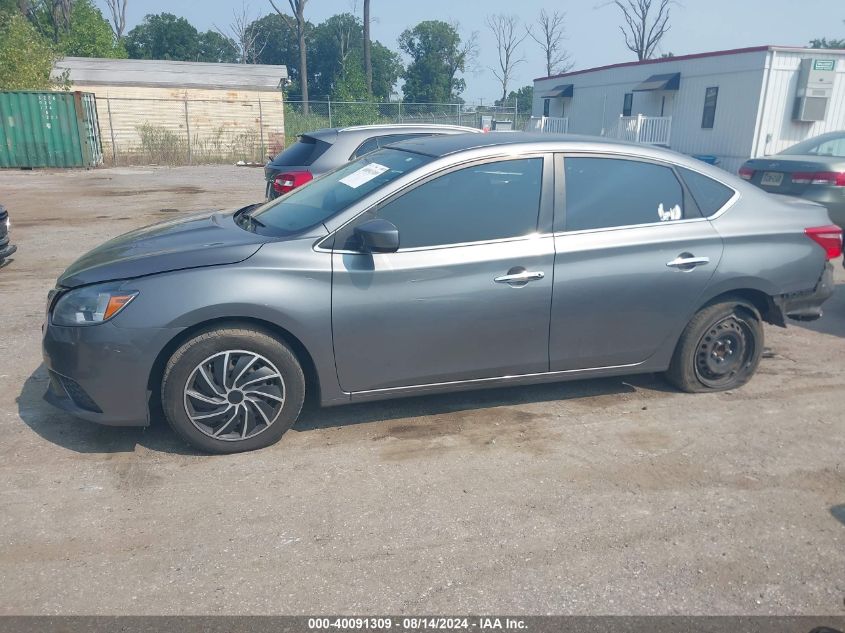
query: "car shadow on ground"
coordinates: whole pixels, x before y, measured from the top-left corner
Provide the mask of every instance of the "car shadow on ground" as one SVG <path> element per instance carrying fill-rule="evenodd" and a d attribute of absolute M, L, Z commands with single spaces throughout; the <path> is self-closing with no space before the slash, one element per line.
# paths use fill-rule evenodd
<path fill-rule="evenodd" d="M 325 408 L 310 403 L 305 406 L 294 429 L 303 432 L 333 427 L 398 420 L 489 408 L 633 393 L 640 389 L 668 392 L 676 391 L 658 376 L 650 374 L 614 378 L 605 378 L 539 385 L 509 387 L 398 399 Z M 171 431 L 164 420 L 155 419 L 149 428 L 128 427 L 124 428 L 104 426 L 78 419 L 49 405 L 43 399 L 49 379 L 42 364 L 27 379 L 17 400 L 19 416 L 26 425 L 47 441 L 79 453 L 105 453 L 134 452 L 138 446 L 155 451 L 186 455 L 201 455 L 188 446 Z"/>
<path fill-rule="evenodd" d="M 845 504 L 839 504 L 841 505 L 834 506 L 830 508 L 830 512 L 834 518 L 835 518 L 841 523 L 845 526 Z"/>
<path fill-rule="evenodd" d="M 823 316 L 819 319 L 815 321 L 805 322 L 788 321 L 789 325 L 795 325 L 812 331 L 836 336 L 845 338 L 845 284 L 840 283 L 836 285 L 834 295 L 823 304 Z"/>

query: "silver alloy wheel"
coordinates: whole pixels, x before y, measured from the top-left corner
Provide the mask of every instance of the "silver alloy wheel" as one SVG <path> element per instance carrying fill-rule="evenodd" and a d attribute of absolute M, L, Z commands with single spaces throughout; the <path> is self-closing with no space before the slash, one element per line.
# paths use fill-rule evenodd
<path fill-rule="evenodd" d="M 271 361 L 257 353 L 243 350 L 230 350 L 217 353 L 205 359 L 191 372 L 184 389 L 184 404 L 186 412 L 193 425 L 201 432 L 213 438 L 226 441 L 237 441 L 254 437 L 269 428 L 279 416 L 283 408 L 285 399 L 285 383 L 280 371 Z"/>

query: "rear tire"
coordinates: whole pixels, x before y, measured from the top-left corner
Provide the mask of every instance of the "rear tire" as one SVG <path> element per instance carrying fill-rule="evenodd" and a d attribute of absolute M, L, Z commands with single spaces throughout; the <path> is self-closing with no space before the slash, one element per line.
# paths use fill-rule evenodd
<path fill-rule="evenodd" d="M 729 390 L 740 387 L 749 381 L 759 365 L 764 346 L 764 335 L 760 314 L 753 305 L 741 299 L 737 299 L 708 306 L 700 310 L 689 323 L 680 338 L 666 376 L 671 383 L 683 391 L 692 393 Z"/>
<path fill-rule="evenodd" d="M 161 387 L 161 401 L 166 419 L 176 433 L 194 447 L 209 453 L 234 453 L 258 449 L 274 444 L 297 421 L 305 396 L 305 381 L 301 366 L 291 349 L 282 341 L 263 331 L 246 327 L 226 327 L 202 331 L 179 347 L 173 354 L 165 367 Z"/>

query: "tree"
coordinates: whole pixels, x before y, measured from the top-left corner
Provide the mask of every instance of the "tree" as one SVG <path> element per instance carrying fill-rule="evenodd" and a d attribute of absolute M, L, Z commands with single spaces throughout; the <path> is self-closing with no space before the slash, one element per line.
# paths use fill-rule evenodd
<path fill-rule="evenodd" d="M 300 83 L 302 93 L 303 107 L 303 115 L 309 115 L 308 94 L 307 50 L 306 36 L 307 22 L 304 16 L 304 11 L 308 0 L 288 0 L 293 16 L 293 27 L 297 35 L 299 54 L 299 74 L 302 79 Z M 278 14 L 284 18 L 286 22 L 290 24 L 290 17 L 279 9 L 274 0 L 270 0 L 271 5 Z"/>
<path fill-rule="evenodd" d="M 353 53 L 363 51 L 363 28 L 360 19 L 351 13 L 342 13 L 334 15 L 310 30 L 310 35 L 308 43 L 310 63 L 311 85 L 314 89 L 313 93 L 319 98 L 333 95 L 336 82 L 340 79 L 341 75 L 348 74 L 347 61 Z M 356 57 L 360 65 L 362 55 Z M 364 77 L 362 69 L 360 75 Z"/>
<path fill-rule="evenodd" d="M 16 12 L 0 13 L 0 90 L 45 90 L 55 86 L 50 77 L 57 56 L 48 42 L 21 13 Z"/>
<path fill-rule="evenodd" d="M 230 38 L 216 31 L 209 30 L 198 35 L 197 50 L 194 61 L 221 63 L 237 63 L 241 60 L 237 44 Z"/>
<path fill-rule="evenodd" d="M 289 66 L 289 76 L 291 80 L 298 81 L 298 70 L 297 61 L 299 57 L 298 42 L 283 17 L 274 13 L 255 20 L 248 25 L 247 29 L 248 37 L 262 44 L 255 56 L 255 63 L 261 64 L 284 65 Z M 313 27 L 310 23 L 307 30 L 310 32 Z"/>
<path fill-rule="evenodd" d="M 619 27 L 623 34 L 627 48 L 636 54 L 640 61 L 652 58 L 661 40 L 669 30 L 670 6 L 673 0 L 614 0 L 613 4 L 621 11 L 626 24 Z"/>
<path fill-rule="evenodd" d="M 537 33 L 528 26 L 528 35 L 539 45 L 543 52 L 546 64 L 546 75 L 550 76 L 568 71 L 573 67 L 570 54 L 563 47 L 563 41 L 565 37 L 565 13 L 554 12 L 550 15 L 542 8 L 537 23 L 539 28 Z"/>
<path fill-rule="evenodd" d="M 388 101 L 396 84 L 404 71 L 400 54 L 375 40 L 372 44 L 372 67 L 373 78 L 372 87 L 369 92 L 377 101 Z"/>
<path fill-rule="evenodd" d="M 506 100 L 508 93 L 508 87 L 516 66 L 525 61 L 518 49 L 527 36 L 528 32 L 522 32 L 519 27 L 519 16 L 499 14 L 487 16 L 486 21 L 487 26 L 492 32 L 496 41 L 498 57 L 498 66 L 491 68 L 494 75 L 499 81 L 502 87 L 502 101 Z"/>
<path fill-rule="evenodd" d="M 236 44 L 240 63 L 249 64 L 258 63 L 257 59 L 267 43 L 260 31 L 250 27 L 255 23 L 250 16 L 249 6 L 244 2 L 239 10 L 233 10 L 233 20 L 225 31 L 217 27 L 217 31 L 223 36 L 231 40 Z"/>
<path fill-rule="evenodd" d="M 822 38 L 818 39 L 813 39 L 810 43 L 811 48 L 822 49 L 845 49 L 845 39 L 833 39 Z"/>
<path fill-rule="evenodd" d="M 372 45 L 370 29 L 371 24 L 370 9 L 370 0 L 363 0 L 363 49 L 364 65 L 367 88 L 368 96 L 373 97 L 373 75 L 372 52 Z"/>
<path fill-rule="evenodd" d="M 533 85 L 526 85 L 518 90 L 510 92 L 506 100 L 497 100 L 495 103 L 496 106 L 501 106 L 516 107 L 519 114 L 530 114 L 533 106 L 533 96 L 534 90 Z"/>
<path fill-rule="evenodd" d="M 105 0 L 110 13 L 111 19 L 111 26 L 117 42 L 122 39 L 126 28 L 126 12 L 128 0 Z"/>
<path fill-rule="evenodd" d="M 58 52 L 65 56 L 112 58 L 127 58 L 127 53 L 122 43 L 116 40 L 111 27 L 99 9 L 93 4 L 92 0 L 75 0 L 71 13 L 68 28 L 60 33 L 56 48 Z"/>
<path fill-rule="evenodd" d="M 403 89 L 405 102 L 445 102 L 458 99 L 460 94 L 465 87 L 465 82 L 457 77 L 457 73 L 465 70 L 468 56 L 473 52 L 467 49 L 466 43 L 462 46 L 461 38 L 455 26 L 438 20 L 420 22 L 412 29 L 407 29 L 400 35 L 399 42 L 400 48 L 411 57 L 411 62 L 404 72 L 405 83 Z"/>
<path fill-rule="evenodd" d="M 147 15 L 141 23 L 128 32 L 125 43 L 130 58 L 137 59 L 152 59 L 194 61 L 199 53 L 199 32 L 184 18 L 168 13 L 163 13 L 152 15 Z"/>

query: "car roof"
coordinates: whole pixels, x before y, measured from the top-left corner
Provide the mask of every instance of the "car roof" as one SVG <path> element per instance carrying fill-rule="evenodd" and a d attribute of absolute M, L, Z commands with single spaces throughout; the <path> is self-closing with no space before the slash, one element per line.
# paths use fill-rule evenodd
<path fill-rule="evenodd" d="M 536 133 L 514 131 L 492 132 L 481 135 L 458 135 L 425 137 L 400 141 L 387 146 L 402 149 L 435 157 L 439 157 L 466 150 L 499 146 L 535 146 L 542 151 L 549 151 L 559 146 L 576 144 L 593 146 L 607 150 L 617 149 L 629 153 L 633 150 L 646 150 L 652 148 L 640 144 L 601 137 L 564 134 Z"/>
<path fill-rule="evenodd" d="M 596 136 L 510 131 L 501 131 L 477 135 L 456 135 L 423 137 L 389 144 L 385 147 L 414 152 L 438 158 L 466 151 L 479 150 L 479 157 L 496 154 L 498 150 L 509 149 L 518 152 L 594 152 L 612 155 L 614 154 L 665 161 L 709 175 L 722 182 L 729 173 L 687 155 L 671 150 L 654 146 Z"/>
<path fill-rule="evenodd" d="M 444 124 L 406 124 L 385 124 L 354 126 L 339 128 L 324 128 L 304 133 L 302 135 L 322 140 L 333 139 L 341 135 L 345 137 L 350 136 L 363 139 L 381 135 L 416 133 L 437 133 L 447 135 L 470 134 L 475 133 L 480 134 L 481 130 L 472 127 Z"/>

